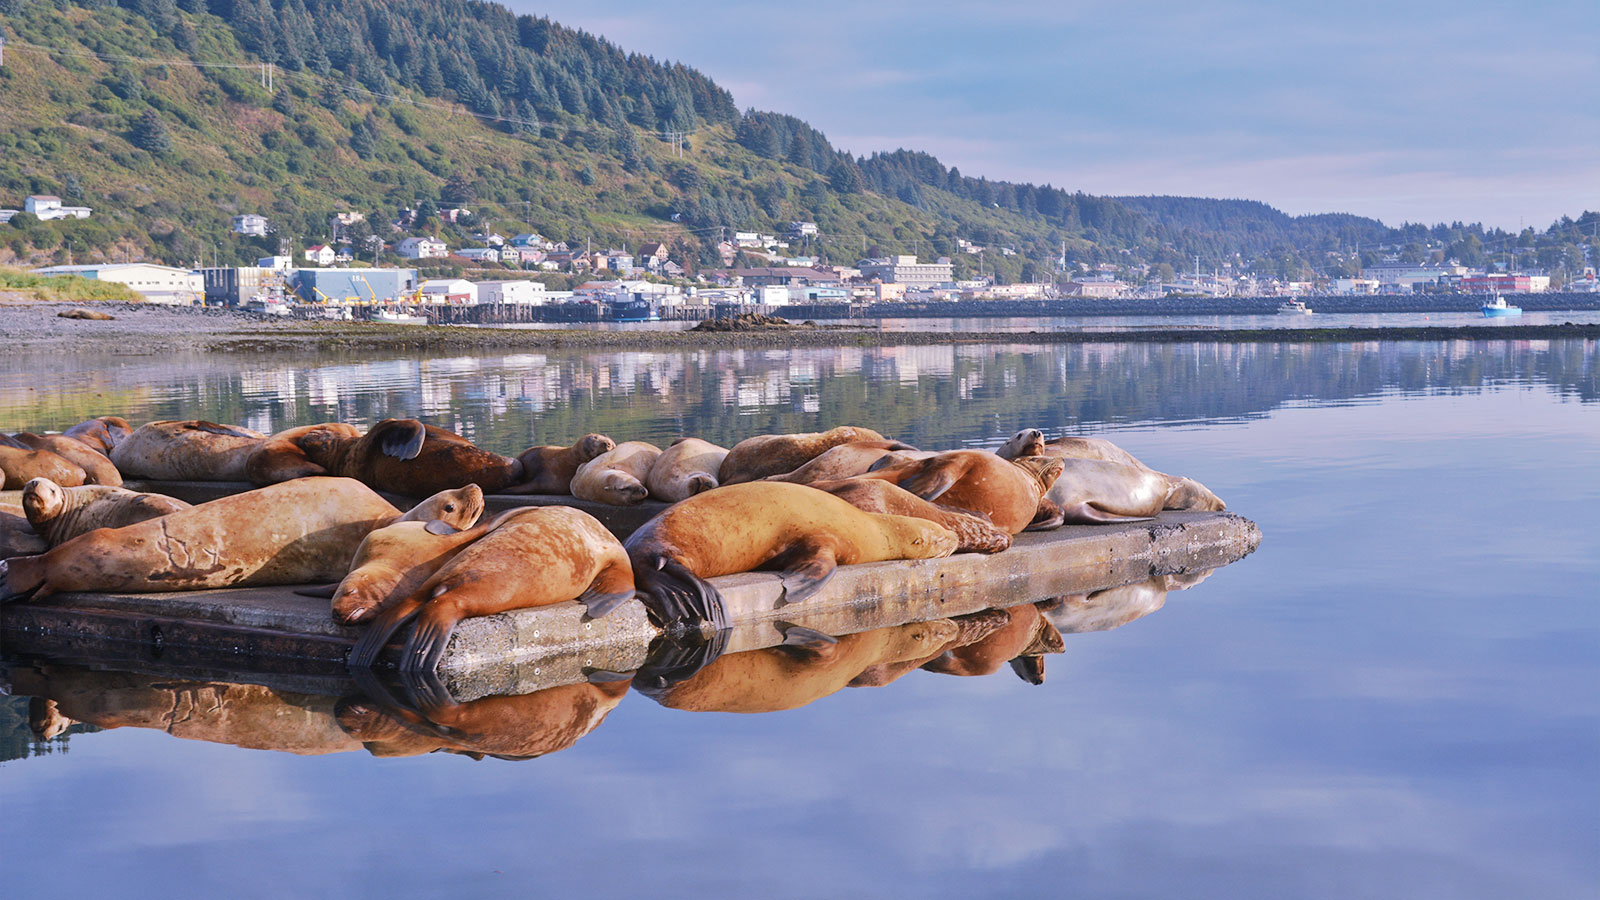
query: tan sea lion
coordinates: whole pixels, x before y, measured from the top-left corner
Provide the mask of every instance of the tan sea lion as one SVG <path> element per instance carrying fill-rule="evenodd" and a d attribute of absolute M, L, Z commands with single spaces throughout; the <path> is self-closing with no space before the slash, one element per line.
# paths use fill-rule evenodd
<path fill-rule="evenodd" d="M 81 423 L 64 430 L 63 435 L 81 442 L 107 457 L 114 446 L 133 432 L 133 428 L 125 419 L 115 416 L 101 416 Z"/>
<path fill-rule="evenodd" d="M 649 495 L 645 482 L 651 468 L 662 451 L 653 444 L 629 440 L 581 465 L 571 481 L 571 494 L 580 499 L 614 505 L 633 505 L 641 502 Z"/>
<path fill-rule="evenodd" d="M 722 461 L 730 451 L 700 439 L 687 437 L 680 438 L 660 454 L 651 466 L 646 482 L 650 497 L 668 502 L 676 502 L 718 486 L 718 477 Z"/>
<path fill-rule="evenodd" d="M 566 749 L 597 728 L 628 692 L 631 682 L 624 680 L 566 685 L 523 695 L 488 697 L 463 703 L 443 702 L 427 704 L 422 711 L 411 711 L 363 698 L 342 699 L 337 707 L 338 722 L 345 732 L 361 742 L 372 755 L 380 757 L 405 757 L 440 751 L 480 758 L 487 756 L 509 760 L 525 760 Z"/>
<path fill-rule="evenodd" d="M 64 485 L 77 486 L 85 483 L 88 476 L 83 468 L 63 457 L 47 450 L 35 450 L 8 436 L 0 435 L 0 473 L 5 477 L 0 487 L 6 490 L 18 490 L 28 481 L 34 478 L 43 477 Z"/>
<path fill-rule="evenodd" d="M 25 432 L 14 435 L 15 440 L 32 449 L 54 453 L 84 470 L 85 474 L 84 484 L 118 486 L 122 484 L 121 475 L 109 458 L 93 449 L 90 445 L 64 435 L 42 435 Z"/>
<path fill-rule="evenodd" d="M 65 591 L 152 592 L 264 585 L 321 583 L 343 578 L 359 543 L 373 530 L 397 520 L 442 520 L 457 527 L 474 523 L 482 510 L 482 493 L 476 486 L 437 494 L 403 515 L 367 486 L 351 479 L 322 477 L 299 479 L 221 498 L 126 527 L 91 531 L 39 555 L 0 561 L 0 601 L 30 594 L 44 596 Z"/>
<path fill-rule="evenodd" d="M 721 656 L 685 680 L 662 688 L 640 685 L 639 690 L 662 705 L 681 710 L 738 713 L 760 713 L 799 708 L 857 683 L 862 673 L 906 660 L 920 660 L 940 652 L 961 630 L 950 619 L 937 619 L 840 636 L 834 642 L 808 642 L 799 646 L 781 646 Z"/>
<path fill-rule="evenodd" d="M 351 666 L 371 666 L 391 635 L 407 621 L 417 620 L 401 652 L 400 667 L 403 672 L 432 674 L 460 619 L 576 600 L 586 606 L 591 617 L 598 619 L 635 594 L 629 557 L 615 537 L 591 515 L 568 507 L 541 507 L 519 511 L 461 550 L 417 590 L 378 614 L 350 653 Z"/>
<path fill-rule="evenodd" d="M 134 479 L 220 481 L 246 481 L 248 459 L 267 436 L 246 428 L 196 420 L 151 422 L 135 430 L 112 446 L 110 457 L 124 478 Z"/>
<path fill-rule="evenodd" d="M 951 531 L 959 538 L 957 552 L 969 551 L 987 553 L 999 552 L 1011 547 L 1012 535 L 994 526 L 977 514 L 931 503 L 890 482 L 881 480 L 849 478 L 835 481 L 817 481 L 808 485 L 844 499 L 857 508 L 867 512 L 908 516 L 934 521 Z"/>
<path fill-rule="evenodd" d="M 884 441 L 884 436 L 870 429 L 851 426 L 840 426 L 825 432 L 765 435 L 748 438 L 736 444 L 722 463 L 718 479 L 720 484 L 729 485 L 752 481 L 793 471 L 835 446 L 860 441 Z M 902 445 L 899 449 L 913 450 L 909 445 Z"/>
<path fill-rule="evenodd" d="M 970 677 L 992 674 L 1008 663 L 1019 677 L 1031 684 L 1042 684 L 1045 679 L 1044 655 L 1064 652 L 1065 646 L 1062 636 L 1033 603 L 1005 608 L 1008 620 L 1004 625 L 977 641 L 948 649 L 921 666 L 924 670 L 945 674 Z"/>
<path fill-rule="evenodd" d="M 23 487 L 22 504 L 29 522 L 35 532 L 43 536 L 51 547 L 98 528 L 119 528 L 192 507 L 189 503 L 160 494 L 142 493 L 119 487 L 96 485 L 62 487 L 47 479 L 35 478 Z"/>
<path fill-rule="evenodd" d="M 517 457 L 522 467 L 521 480 L 502 489 L 502 493 L 517 495 L 537 494 L 552 495 L 569 495 L 572 480 L 581 465 L 617 447 L 610 437 L 599 434 L 588 434 L 570 447 L 550 446 L 538 446 L 530 448 Z"/>
<path fill-rule="evenodd" d="M 1156 516 L 1164 509 L 1222 510 L 1226 505 L 1199 482 L 1154 471 L 1096 459 L 1059 459 L 1064 468 L 1047 493 L 1047 498 L 1061 508 L 1065 521 L 1080 524 L 1103 524 Z"/>
<path fill-rule="evenodd" d="M 0 504 L 0 560 L 21 556 L 31 556 L 46 552 L 50 547 L 45 538 L 34 531 L 22 507 L 11 504 Z"/>
<path fill-rule="evenodd" d="M 676 503 L 634 532 L 624 543 L 634 567 L 636 583 L 658 621 L 670 627 L 708 623 L 720 629 L 726 619 L 720 594 L 704 579 L 763 568 L 781 569 L 786 602 L 802 602 L 824 586 L 839 565 L 899 559 L 923 559 L 949 556 L 957 546 L 956 536 L 936 523 L 922 519 L 863 512 L 842 499 L 810 487 L 777 482 L 758 482 L 720 487 Z"/>
<path fill-rule="evenodd" d="M 342 423 L 320 423 L 283 430 L 267 437 L 248 456 L 245 467 L 245 479 L 259 486 L 278 483 L 296 478 L 330 474 L 323 465 L 311 459 L 307 448 L 358 440 L 363 435 L 358 427 Z"/>
<path fill-rule="evenodd" d="M 413 419 L 387 419 L 376 424 L 364 435 L 352 438 L 347 431 L 329 426 L 308 429 L 296 441 L 309 461 L 323 467 L 328 474 L 354 478 L 378 490 L 410 496 L 424 496 L 473 483 L 488 493 L 496 493 L 521 480 L 523 466 L 518 460 L 482 449 L 457 434 Z"/>
<path fill-rule="evenodd" d="M 897 441 L 857 441 L 832 447 L 791 472 L 768 476 L 764 480 L 806 484 L 850 478 L 864 473 L 887 458 L 895 462 L 924 458 L 935 454 L 903 449 L 907 446 Z"/>
<path fill-rule="evenodd" d="M 857 477 L 891 481 L 923 499 L 986 515 L 994 526 L 1014 535 L 1036 524 L 1045 493 L 1063 467 L 1063 460 L 1040 457 L 1021 457 L 1015 460 L 1005 460 L 992 453 L 978 450 L 958 450 L 940 453 L 930 458 L 889 465 Z M 1061 524 L 1046 521 L 1045 528 Z"/>
<path fill-rule="evenodd" d="M 1096 460 L 1125 466 L 1158 475 L 1169 483 L 1164 509 L 1186 509 L 1221 510 L 1225 508 L 1224 502 L 1203 485 L 1189 478 L 1167 474 L 1153 469 L 1111 441 L 1095 438 L 1064 437 L 1045 442 L 1039 429 L 1023 429 L 996 450 L 996 454 L 1008 459 L 1023 455 L 1041 455 L 1071 460 L 1075 459 Z M 1100 520 L 1091 517 L 1068 520 L 1092 524 Z M 1135 502 L 1131 508 L 1146 508 L 1142 502 Z M 1094 477 L 1085 473 L 1084 478 Z"/>

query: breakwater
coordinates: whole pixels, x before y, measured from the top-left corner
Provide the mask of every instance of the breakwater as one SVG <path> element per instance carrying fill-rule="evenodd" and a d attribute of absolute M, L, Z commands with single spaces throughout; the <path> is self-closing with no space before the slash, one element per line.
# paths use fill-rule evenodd
<path fill-rule="evenodd" d="M 1066 298 L 1031 300 L 973 300 L 921 303 L 823 304 L 792 305 L 774 311 L 791 320 L 813 319 L 820 320 L 917 318 L 1044 317 L 1160 315 L 1273 315 L 1285 297 L 1223 297 L 1217 298 L 1165 297 L 1145 299 L 1122 298 L 1112 299 Z M 1299 298 L 1318 313 L 1358 313 L 1477 312 L 1490 294 L 1414 294 L 1410 295 L 1319 295 Z M 1600 294 L 1576 293 L 1507 294 L 1509 301 L 1529 311 L 1570 310 L 1600 310 Z"/>

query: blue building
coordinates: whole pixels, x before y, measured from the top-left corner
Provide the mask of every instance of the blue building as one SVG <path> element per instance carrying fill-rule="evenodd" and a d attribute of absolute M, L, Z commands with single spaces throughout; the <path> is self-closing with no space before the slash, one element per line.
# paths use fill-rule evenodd
<path fill-rule="evenodd" d="M 364 302 L 397 300 L 410 296 L 417 290 L 419 283 L 416 269 L 340 269 L 302 269 L 295 271 L 291 279 L 292 290 L 305 302 Z"/>

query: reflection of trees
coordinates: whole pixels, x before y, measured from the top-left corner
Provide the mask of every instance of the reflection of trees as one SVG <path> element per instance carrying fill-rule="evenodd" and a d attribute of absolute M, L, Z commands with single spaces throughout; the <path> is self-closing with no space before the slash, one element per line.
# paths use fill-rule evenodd
<path fill-rule="evenodd" d="M 101 355 L 66 359 L 16 358 L 0 374 L 0 430 L 64 428 L 91 414 L 118 413 L 140 422 L 160 418 L 206 418 L 268 430 L 334 419 L 367 424 L 389 416 L 417 415 L 505 453 L 534 443 L 565 442 L 590 430 L 660 442 L 688 433 L 726 444 L 755 433 L 812 430 L 845 423 L 862 424 L 930 447 L 999 438 L 1024 424 L 1050 429 L 1129 423 L 1236 419 L 1264 414 L 1289 401 L 1342 402 L 1394 391 L 1413 393 L 1475 391 L 1510 383 L 1547 384 L 1560 396 L 1588 401 L 1600 398 L 1594 347 L 1575 341 L 1325 344 L 1167 344 L 1013 345 L 547 354 L 435 358 L 323 356 L 312 365 L 298 358 L 193 356 L 107 363 Z M 94 393 L 110 384 L 144 387 L 141 393 Z"/>

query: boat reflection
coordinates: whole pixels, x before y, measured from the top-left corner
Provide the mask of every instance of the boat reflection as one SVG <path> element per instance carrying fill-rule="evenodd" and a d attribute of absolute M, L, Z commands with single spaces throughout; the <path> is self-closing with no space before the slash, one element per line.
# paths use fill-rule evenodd
<path fill-rule="evenodd" d="M 1115 629 L 1162 608 L 1168 594 L 1204 581 L 1210 570 L 1196 574 L 1168 574 L 1075 595 L 993 608 L 968 615 L 877 625 L 833 637 L 792 622 L 764 623 L 722 645 L 758 647 L 685 665 L 671 646 L 654 646 L 638 677 L 542 661 L 539 666 L 571 683 L 552 683 L 531 693 L 458 699 L 442 681 L 401 683 L 394 687 L 367 679 L 360 684 L 266 674 L 240 675 L 241 681 L 175 677 L 170 673 L 105 671 L 69 661 L 8 659 L 0 663 L 0 681 L 12 704 L 26 704 L 27 729 L 34 741 L 58 740 L 73 726 L 158 729 L 178 738 L 305 755 L 362 751 L 384 758 L 440 752 L 521 761 L 568 749 L 601 725 L 631 689 L 678 710 L 759 713 L 796 709 L 850 687 L 886 687 L 916 670 L 962 677 L 990 676 L 1008 667 L 1029 684 L 1043 684 L 1047 657 L 1067 650 L 1066 635 Z M 309 684 L 321 693 L 296 690 Z"/>

